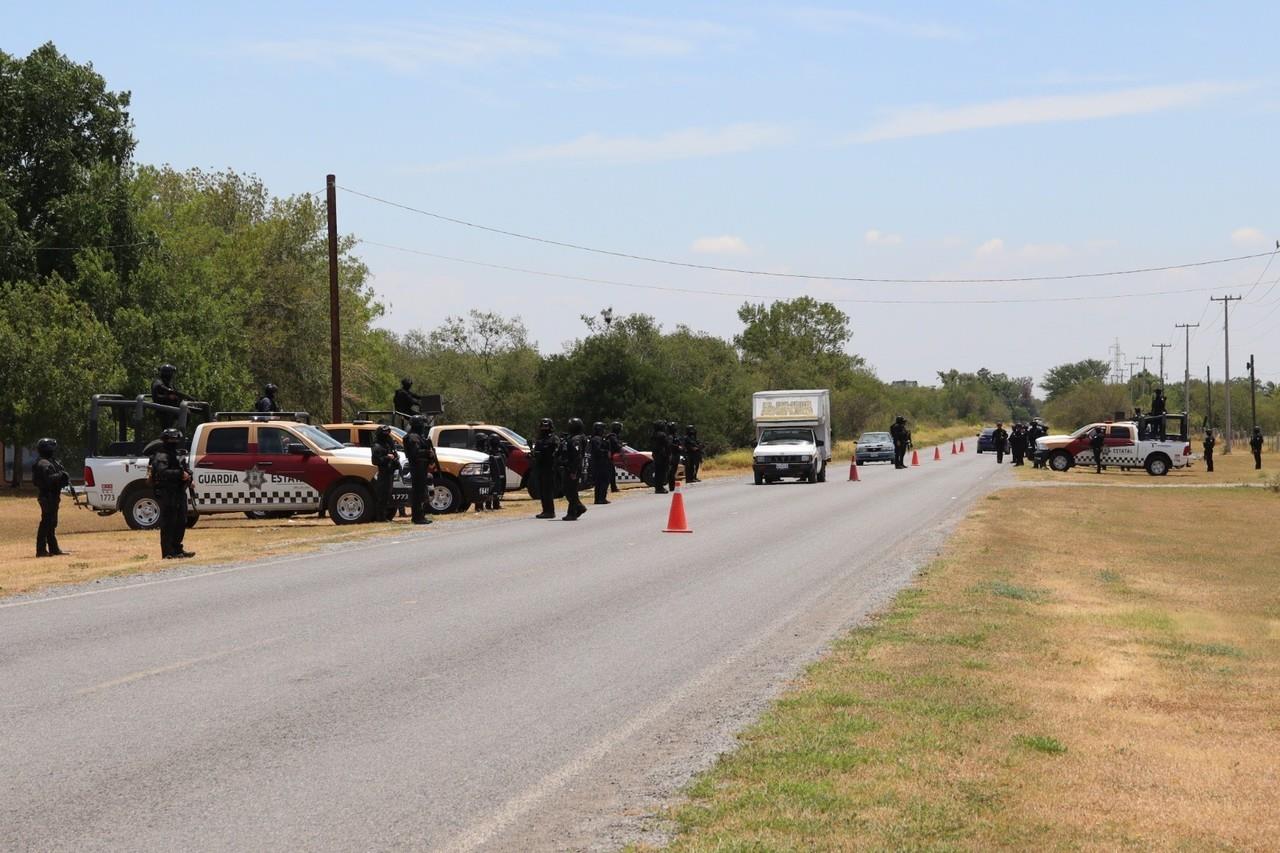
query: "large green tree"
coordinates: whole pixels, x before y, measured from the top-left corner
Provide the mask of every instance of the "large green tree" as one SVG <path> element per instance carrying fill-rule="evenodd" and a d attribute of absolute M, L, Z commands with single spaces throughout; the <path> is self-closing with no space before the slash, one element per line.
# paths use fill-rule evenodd
<path fill-rule="evenodd" d="M 838 387 L 851 382 L 854 370 L 864 364 L 861 358 L 845 351 L 852 335 L 848 315 L 830 303 L 806 296 L 788 300 L 778 300 L 768 304 L 745 303 L 737 310 L 744 327 L 734 340 L 744 363 L 755 372 L 766 388 Z"/>
<path fill-rule="evenodd" d="M 1104 382 L 1112 369 L 1107 362 L 1095 359 L 1086 359 L 1056 366 L 1047 371 L 1040 384 L 1046 390 L 1046 400 L 1051 400 L 1078 385 L 1092 381 Z"/>

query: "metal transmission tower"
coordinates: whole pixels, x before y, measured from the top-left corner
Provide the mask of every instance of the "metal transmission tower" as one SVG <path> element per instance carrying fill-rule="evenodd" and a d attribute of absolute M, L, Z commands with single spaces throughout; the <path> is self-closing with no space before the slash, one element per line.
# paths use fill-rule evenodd
<path fill-rule="evenodd" d="M 1224 377 L 1225 419 L 1224 428 L 1226 433 L 1224 455 L 1229 454 L 1232 448 L 1232 433 L 1229 352 L 1229 302 L 1242 300 L 1243 296 L 1226 296 L 1221 297 L 1210 297 L 1210 300 L 1222 302 L 1224 306 Z"/>
<path fill-rule="evenodd" d="M 1190 331 L 1193 328 L 1198 328 L 1199 322 L 1195 324 L 1175 324 L 1176 328 L 1186 329 L 1185 353 L 1186 361 L 1184 372 L 1184 409 L 1187 416 L 1189 429 L 1190 417 L 1190 408 L 1189 385 L 1190 380 L 1189 365 L 1189 353 Z"/>
<path fill-rule="evenodd" d="M 1171 347 L 1173 344 L 1161 343 L 1157 344 L 1153 344 L 1152 347 L 1161 349 L 1159 359 L 1160 367 L 1159 372 L 1161 387 L 1163 387 L 1166 381 L 1164 363 L 1164 350 Z"/>
<path fill-rule="evenodd" d="M 1111 382 L 1114 384 L 1120 384 L 1124 382 L 1124 372 L 1123 361 L 1124 355 L 1120 347 L 1119 341 L 1117 336 L 1114 344 L 1107 349 L 1112 355 L 1112 361 Z"/>

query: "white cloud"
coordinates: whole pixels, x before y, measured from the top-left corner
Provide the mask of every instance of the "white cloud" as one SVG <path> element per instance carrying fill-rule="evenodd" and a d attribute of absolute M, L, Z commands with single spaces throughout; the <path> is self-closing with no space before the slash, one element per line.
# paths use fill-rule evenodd
<path fill-rule="evenodd" d="M 1032 260 L 1045 260 L 1060 259 L 1066 257 L 1071 253 L 1069 247 L 1060 243 L 1047 243 L 1043 244 L 1027 244 L 1019 248 L 1018 253 L 1019 257 Z"/>
<path fill-rule="evenodd" d="M 967 34 L 958 28 L 929 21 L 869 13 L 855 10 L 815 7 L 799 7 L 786 10 L 787 16 L 800 25 L 821 32 L 845 32 L 855 29 L 870 30 L 912 38 L 928 40 L 958 40 L 967 38 Z"/>
<path fill-rule="evenodd" d="M 1260 229 L 1253 227 L 1241 227 L 1234 230 L 1231 235 L 1231 242 L 1235 245 L 1244 248 L 1262 248 L 1271 242 Z"/>
<path fill-rule="evenodd" d="M 730 235 L 702 237 L 693 241 L 691 247 L 694 252 L 713 254 L 742 254 L 749 251 L 748 247 L 742 237 Z"/>
<path fill-rule="evenodd" d="M 667 161 L 732 154 L 779 146 L 789 141 L 793 135 L 789 129 L 776 125 L 757 123 L 741 123 L 719 128 L 691 128 L 650 136 L 607 136 L 597 133 L 590 133 L 566 142 L 513 150 L 489 157 L 466 158 L 429 165 L 418 171 L 450 171 L 483 166 L 496 166 L 535 162 L 561 161 L 599 162 L 617 164 Z"/>
<path fill-rule="evenodd" d="M 869 245 L 892 246 L 901 245 L 904 241 L 902 235 L 883 232 L 878 229 L 869 229 L 864 234 L 864 242 Z"/>
<path fill-rule="evenodd" d="M 1004 249 L 1004 241 L 1000 238 L 992 238 L 978 246 L 975 250 L 975 255 L 979 257 L 986 257 L 1002 253 Z"/>
<path fill-rule="evenodd" d="M 944 108 L 927 106 L 902 110 L 851 138 L 852 142 L 867 142 L 942 134 L 968 130 L 1051 122 L 1080 121 L 1150 113 L 1197 105 L 1211 99 L 1243 91 L 1244 85 L 1199 82 L 1184 84 L 1131 88 L 1099 93 L 1021 97 L 964 106 Z"/>

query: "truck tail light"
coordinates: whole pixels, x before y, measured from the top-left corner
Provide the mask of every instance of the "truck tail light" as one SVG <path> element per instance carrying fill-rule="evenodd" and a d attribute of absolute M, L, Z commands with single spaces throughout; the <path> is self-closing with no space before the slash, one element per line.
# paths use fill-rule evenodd
<path fill-rule="evenodd" d="M 1184 448 L 1183 453 L 1184 456 L 1190 456 L 1192 452 L 1191 444 L 1187 444 Z"/>
<path fill-rule="evenodd" d="M 83 473 L 84 479 L 84 487 L 94 487 L 95 484 L 93 471 L 91 467 L 85 464 Z"/>

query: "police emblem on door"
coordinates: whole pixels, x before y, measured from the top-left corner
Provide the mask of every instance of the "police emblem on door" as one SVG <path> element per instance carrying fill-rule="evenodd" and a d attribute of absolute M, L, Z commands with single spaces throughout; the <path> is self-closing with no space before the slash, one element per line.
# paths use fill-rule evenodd
<path fill-rule="evenodd" d="M 265 473 L 260 469 L 255 467 L 248 469 L 245 473 L 245 482 L 251 490 L 257 490 L 261 488 L 265 480 Z"/>

